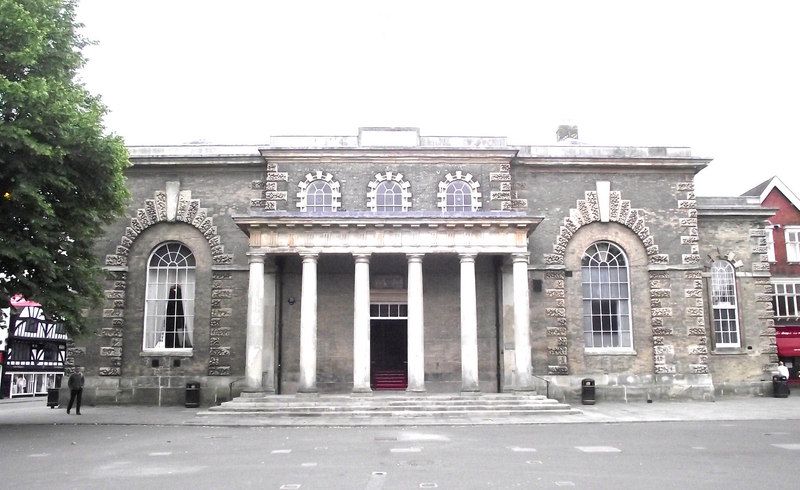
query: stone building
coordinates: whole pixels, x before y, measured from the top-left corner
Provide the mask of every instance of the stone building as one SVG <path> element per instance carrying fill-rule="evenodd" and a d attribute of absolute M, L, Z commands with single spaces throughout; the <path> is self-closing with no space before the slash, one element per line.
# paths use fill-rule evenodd
<path fill-rule="evenodd" d="M 549 146 L 513 146 L 501 137 L 437 137 L 421 135 L 416 128 L 361 128 L 355 137 L 274 137 L 264 146 L 131 147 L 127 176 L 132 198 L 127 219 L 108 224 L 96 245 L 106 269 L 106 307 L 89 313 L 94 330 L 70 349 L 68 362 L 87 369 L 86 396 L 100 402 L 180 403 L 186 382 L 199 382 L 205 404 L 231 398 L 242 391 L 347 393 L 405 389 L 414 392 L 488 392 L 541 390 L 549 381 L 551 396 L 576 397 L 584 377 L 596 379 L 599 398 L 713 397 L 717 392 L 760 392 L 776 360 L 764 221 L 772 213 L 749 197 L 697 199 L 693 179 L 709 162 L 685 148 L 587 146 L 578 142 L 576 128 L 561 128 L 559 143 Z"/>

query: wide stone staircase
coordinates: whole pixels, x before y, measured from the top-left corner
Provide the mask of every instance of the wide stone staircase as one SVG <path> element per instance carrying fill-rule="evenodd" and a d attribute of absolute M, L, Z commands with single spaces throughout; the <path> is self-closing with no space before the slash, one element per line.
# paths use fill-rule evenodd
<path fill-rule="evenodd" d="M 471 394 L 416 394 L 400 392 L 376 392 L 368 395 L 266 395 L 258 393 L 245 393 L 230 401 L 198 413 L 199 420 L 205 419 L 217 423 L 227 421 L 229 425 L 270 425 L 436 425 L 490 423 L 530 423 L 541 417 L 582 413 L 568 405 L 541 395 L 513 393 Z"/>

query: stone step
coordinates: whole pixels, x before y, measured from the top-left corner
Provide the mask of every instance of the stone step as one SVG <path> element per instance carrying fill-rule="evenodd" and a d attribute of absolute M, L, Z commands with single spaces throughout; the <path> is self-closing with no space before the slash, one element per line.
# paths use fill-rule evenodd
<path fill-rule="evenodd" d="M 261 412 L 265 413 L 284 412 L 299 412 L 348 413 L 356 411 L 371 412 L 391 411 L 396 412 L 419 412 L 423 413 L 432 412 L 473 411 L 540 411 L 559 410 L 570 407 L 569 405 L 559 404 L 526 405 L 506 404 L 491 405 L 490 403 L 472 406 L 450 405 L 407 406 L 403 407 L 375 406 L 301 406 L 272 406 L 254 405 L 222 406 L 208 408 L 212 412 Z"/>
<path fill-rule="evenodd" d="M 559 401 L 553 400 L 500 400 L 496 401 L 476 400 L 471 400 L 444 402 L 430 401 L 425 402 L 415 401 L 394 401 L 387 403 L 377 403 L 369 400 L 365 401 L 360 400 L 349 403 L 307 402 L 300 401 L 291 403 L 283 402 L 268 402 L 236 400 L 222 404 L 233 409 L 251 407 L 277 408 L 300 407 L 304 408 L 325 407 L 340 407 L 345 408 L 356 407 L 385 407 L 391 409 L 409 409 L 442 406 L 467 408 L 481 406 L 502 406 L 531 407 L 559 405 Z"/>
<path fill-rule="evenodd" d="M 567 406 L 546 410 L 516 410 L 512 409 L 500 410 L 443 410 L 419 411 L 363 410 L 337 411 L 332 412 L 320 411 L 281 411 L 267 412 L 256 410 L 241 410 L 229 411 L 219 410 L 198 412 L 198 416 L 251 416 L 274 417 L 319 417 L 364 418 L 390 417 L 407 418 L 416 418 L 437 417 L 446 418 L 469 417 L 497 417 L 528 416 L 554 414 L 576 414 L 581 412 Z"/>

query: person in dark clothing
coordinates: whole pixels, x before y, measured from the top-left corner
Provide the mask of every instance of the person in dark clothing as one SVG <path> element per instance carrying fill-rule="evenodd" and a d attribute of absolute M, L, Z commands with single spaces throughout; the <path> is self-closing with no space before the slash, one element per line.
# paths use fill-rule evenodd
<path fill-rule="evenodd" d="M 68 386 L 71 393 L 66 412 L 69 414 L 73 405 L 73 402 L 76 402 L 76 414 L 79 415 L 81 414 L 80 410 L 81 406 L 82 392 L 84 384 L 84 377 L 82 372 L 77 370 L 71 374 L 68 380 Z"/>

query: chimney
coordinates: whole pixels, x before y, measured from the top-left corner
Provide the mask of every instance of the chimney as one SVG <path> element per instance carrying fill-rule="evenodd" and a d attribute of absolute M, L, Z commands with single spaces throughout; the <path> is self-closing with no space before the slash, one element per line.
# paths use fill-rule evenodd
<path fill-rule="evenodd" d="M 560 125 L 557 130 L 557 142 L 561 142 L 567 140 L 571 140 L 578 141 L 578 127 L 573 125 Z"/>

